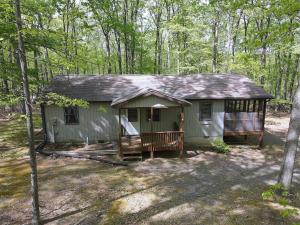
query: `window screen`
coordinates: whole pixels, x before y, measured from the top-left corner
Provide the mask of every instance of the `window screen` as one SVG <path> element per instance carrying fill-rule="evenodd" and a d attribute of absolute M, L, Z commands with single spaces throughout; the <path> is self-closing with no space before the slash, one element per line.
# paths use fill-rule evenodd
<path fill-rule="evenodd" d="M 200 103 L 200 107 L 199 111 L 200 121 L 208 121 L 212 120 L 212 103 Z"/>
<path fill-rule="evenodd" d="M 76 106 L 73 106 L 69 107 L 65 107 L 65 124 L 78 124 L 79 122 L 79 116 L 78 107 Z"/>
<path fill-rule="evenodd" d="M 153 109 L 153 121 L 160 121 L 160 109 L 154 108 Z M 147 116 L 148 114 L 147 118 L 147 122 L 148 121 L 151 119 L 151 109 L 148 109 L 148 111 Z"/>
<path fill-rule="evenodd" d="M 131 122 L 137 122 L 138 120 L 138 110 L 135 108 L 131 108 L 133 109 L 128 109 L 128 121 Z"/>

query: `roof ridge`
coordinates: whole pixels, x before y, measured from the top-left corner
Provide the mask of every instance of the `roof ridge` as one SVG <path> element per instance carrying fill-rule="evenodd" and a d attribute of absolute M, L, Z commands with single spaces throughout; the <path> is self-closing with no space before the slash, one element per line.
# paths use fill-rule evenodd
<path fill-rule="evenodd" d="M 91 77 L 99 77 L 103 78 L 108 77 L 106 78 L 115 77 L 136 77 L 141 76 L 162 77 L 168 77 L 172 76 L 177 77 L 198 76 L 237 76 L 249 78 L 245 75 L 236 73 L 195 73 L 193 74 L 179 74 L 181 75 L 175 74 L 100 74 L 102 75 L 94 74 L 59 74 L 54 77 L 54 78 L 59 77 L 78 77 L 82 78 Z"/>

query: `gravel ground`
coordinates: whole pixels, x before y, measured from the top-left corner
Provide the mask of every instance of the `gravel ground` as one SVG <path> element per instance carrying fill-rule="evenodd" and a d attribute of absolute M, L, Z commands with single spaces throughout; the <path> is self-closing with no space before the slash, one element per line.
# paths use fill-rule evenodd
<path fill-rule="evenodd" d="M 266 122 L 266 129 L 265 145 L 263 149 L 259 149 L 254 145 L 235 145 L 229 154 L 224 155 L 198 149 L 194 151 L 188 151 L 187 157 L 181 160 L 175 157 L 158 157 L 152 160 L 131 163 L 129 167 L 116 167 L 104 165 L 98 162 L 62 158 L 52 159 L 48 157 L 38 157 L 41 210 L 42 217 L 47 224 L 148 224 L 283 224 L 288 224 L 300 220 L 300 216 L 284 219 L 280 215 L 280 206 L 271 202 L 262 201 L 261 194 L 270 184 L 274 184 L 277 178 L 283 153 L 284 138 L 288 125 L 288 117 L 279 117 L 268 116 Z M 26 157 L 16 160 L 0 160 L 0 224 L 25 224 L 30 223 L 29 170 Z M 300 157 L 298 153 L 293 190 L 299 194 L 300 186 Z M 300 200 L 296 199 L 294 203 L 300 207 Z"/>

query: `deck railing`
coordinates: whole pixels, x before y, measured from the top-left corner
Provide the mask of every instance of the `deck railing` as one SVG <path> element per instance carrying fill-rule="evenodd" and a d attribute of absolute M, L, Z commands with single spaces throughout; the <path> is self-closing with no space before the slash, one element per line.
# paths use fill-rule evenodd
<path fill-rule="evenodd" d="M 153 151 L 151 152 L 160 151 L 170 150 L 177 151 L 183 151 L 184 133 L 183 131 L 166 131 L 164 132 L 146 132 L 141 134 L 141 138 L 142 146 L 143 151 Z"/>

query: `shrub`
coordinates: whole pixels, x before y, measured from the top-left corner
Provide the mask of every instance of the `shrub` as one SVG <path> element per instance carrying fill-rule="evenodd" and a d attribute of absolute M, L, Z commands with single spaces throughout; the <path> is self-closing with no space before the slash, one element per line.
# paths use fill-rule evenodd
<path fill-rule="evenodd" d="M 293 216 L 298 215 L 298 210 L 290 205 L 290 200 L 288 199 L 289 195 L 289 194 L 288 190 L 284 188 L 284 187 L 281 183 L 277 183 L 277 184 L 269 186 L 267 190 L 262 193 L 262 196 L 263 200 L 267 200 L 279 203 L 281 205 L 285 208 L 284 209 L 280 211 L 280 215 L 284 218 L 290 217 Z M 299 225 L 296 223 L 292 225 Z"/>
<path fill-rule="evenodd" d="M 219 153 L 228 153 L 230 150 L 229 146 L 221 139 L 216 139 L 212 142 L 212 146 L 213 150 Z"/>

